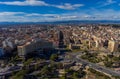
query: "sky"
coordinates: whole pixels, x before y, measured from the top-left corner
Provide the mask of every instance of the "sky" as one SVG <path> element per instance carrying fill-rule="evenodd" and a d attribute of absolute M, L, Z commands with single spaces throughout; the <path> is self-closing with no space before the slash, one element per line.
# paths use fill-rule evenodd
<path fill-rule="evenodd" d="M 76 20 L 120 20 L 120 0 L 0 0 L 0 22 L 44 22 L 59 21 Z"/>

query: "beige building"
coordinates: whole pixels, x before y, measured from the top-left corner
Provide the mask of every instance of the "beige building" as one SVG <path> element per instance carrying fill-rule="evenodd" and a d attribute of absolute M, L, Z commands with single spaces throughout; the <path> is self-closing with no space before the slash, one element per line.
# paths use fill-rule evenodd
<path fill-rule="evenodd" d="M 42 40 L 37 40 L 39 41 L 28 42 L 25 44 L 21 46 L 16 47 L 18 48 L 18 55 L 20 56 L 24 56 L 29 53 L 33 52 L 39 49 L 52 48 L 53 48 L 53 43 L 51 42 L 46 41 Z"/>
<path fill-rule="evenodd" d="M 108 50 L 110 50 L 110 52 L 114 52 L 118 50 L 118 42 L 117 41 L 113 41 L 109 40 L 108 45 Z"/>
<path fill-rule="evenodd" d="M 80 49 L 81 45 L 82 44 L 69 44 L 69 49 Z"/>

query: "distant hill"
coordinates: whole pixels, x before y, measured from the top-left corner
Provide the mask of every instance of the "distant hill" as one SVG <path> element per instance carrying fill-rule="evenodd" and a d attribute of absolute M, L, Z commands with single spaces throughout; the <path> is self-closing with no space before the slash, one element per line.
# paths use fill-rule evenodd
<path fill-rule="evenodd" d="M 83 23 L 90 24 L 98 24 L 96 23 L 105 24 L 120 24 L 120 20 L 114 21 L 116 20 L 71 20 L 69 21 L 61 21 L 47 22 L 0 22 L 1 25 L 16 24 L 77 24 L 75 23 L 80 24 L 85 24 Z"/>

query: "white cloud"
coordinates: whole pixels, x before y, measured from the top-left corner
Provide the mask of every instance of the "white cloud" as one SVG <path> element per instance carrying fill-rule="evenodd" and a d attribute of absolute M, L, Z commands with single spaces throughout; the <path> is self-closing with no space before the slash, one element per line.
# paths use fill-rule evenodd
<path fill-rule="evenodd" d="M 23 6 L 45 6 L 54 7 L 62 9 L 71 10 L 78 8 L 85 5 L 81 4 L 76 4 L 64 3 L 63 5 L 59 5 L 49 4 L 41 0 L 26 0 L 24 1 L 14 1 L 10 2 L 12 1 L 8 2 L 0 2 L 0 4 L 10 5 Z"/>
<path fill-rule="evenodd" d="M 107 0 L 107 1 L 103 3 L 103 7 L 104 6 L 110 5 L 116 3 L 116 1 L 114 0 Z"/>
<path fill-rule="evenodd" d="M 52 5 L 55 7 L 62 9 L 72 10 L 78 8 L 85 5 L 81 4 L 72 4 L 74 5 L 67 3 L 66 3 L 62 5 Z"/>
<path fill-rule="evenodd" d="M 76 19 L 77 17 L 78 16 L 67 14 L 46 14 L 32 13 L 17 12 L 0 12 L 0 22 L 42 22 L 47 21 L 45 22 L 50 21 L 56 21 L 65 20 Z"/>
<path fill-rule="evenodd" d="M 0 12 L 0 22 L 41 22 L 54 21 L 58 21 L 73 20 L 120 20 L 120 11 L 117 11 L 110 9 L 99 10 L 95 9 L 97 10 L 92 10 L 92 13 L 91 10 L 84 11 L 80 12 L 74 12 L 59 14 L 48 14 L 32 13 L 16 12 Z"/>
<path fill-rule="evenodd" d="M 25 6 L 48 6 L 48 4 L 43 1 L 33 0 L 27 0 L 25 1 L 19 1 L 7 2 L 0 2 L 0 4 L 12 5 Z"/>
<path fill-rule="evenodd" d="M 0 16 L 9 16 L 19 14 L 26 14 L 23 12 L 0 12 Z"/>
<path fill-rule="evenodd" d="M 41 14 L 36 13 L 32 13 L 30 14 L 26 14 L 26 16 L 41 16 Z"/>
<path fill-rule="evenodd" d="M 57 16 L 57 14 L 43 14 L 35 13 L 31 13 L 17 12 L 0 12 L 0 22 L 37 22 L 50 21 L 55 21 L 58 19 L 54 17 Z"/>

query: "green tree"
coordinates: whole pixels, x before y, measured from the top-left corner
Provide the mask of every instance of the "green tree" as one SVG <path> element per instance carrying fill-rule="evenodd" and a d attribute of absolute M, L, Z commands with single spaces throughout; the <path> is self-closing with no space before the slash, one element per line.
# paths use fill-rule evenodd
<path fill-rule="evenodd" d="M 104 64 L 106 67 L 112 67 L 113 63 L 112 61 L 105 61 Z"/>
<path fill-rule="evenodd" d="M 60 77 L 60 79 L 66 79 L 65 76 L 61 76 L 63 77 Z"/>
<path fill-rule="evenodd" d="M 27 70 L 22 70 L 16 73 L 16 74 L 12 76 L 12 79 L 23 79 L 24 76 L 27 72 Z"/>
<path fill-rule="evenodd" d="M 73 74 L 73 79 L 78 79 L 79 77 L 79 73 L 75 72 Z"/>
<path fill-rule="evenodd" d="M 25 69 L 29 69 L 29 67 L 32 61 L 33 61 L 32 57 L 31 59 L 28 59 L 28 60 L 24 62 L 24 65 Z"/>
<path fill-rule="evenodd" d="M 50 73 L 49 68 L 48 66 L 44 66 L 41 71 L 41 75 L 43 75 L 47 77 L 49 73 Z"/>
<path fill-rule="evenodd" d="M 50 58 L 50 60 L 54 61 L 58 59 L 58 55 L 56 54 L 52 54 Z"/>

